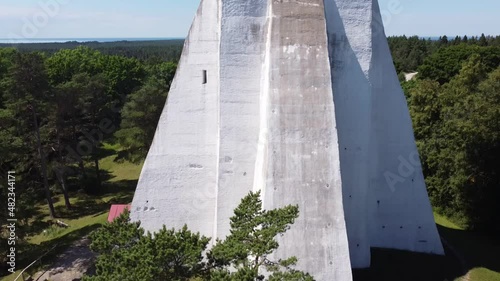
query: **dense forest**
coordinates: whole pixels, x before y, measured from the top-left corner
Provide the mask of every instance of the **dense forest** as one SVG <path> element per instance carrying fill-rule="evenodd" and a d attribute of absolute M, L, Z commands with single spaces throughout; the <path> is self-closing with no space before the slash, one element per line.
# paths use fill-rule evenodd
<path fill-rule="evenodd" d="M 417 79 L 402 83 L 407 99 L 425 175 L 429 195 L 435 210 L 452 218 L 458 223 L 471 229 L 499 232 L 500 228 L 500 165 L 498 161 L 500 157 L 500 49 L 497 36 L 494 40 L 491 36 L 489 40 L 476 40 L 474 44 L 469 42 L 458 42 L 442 40 L 441 46 L 426 57 L 415 69 L 418 73 Z M 400 57 L 400 63 L 409 65 L 413 59 Z M 398 40 L 406 40 L 392 38 L 391 41 Z"/>
<path fill-rule="evenodd" d="M 409 73 L 418 71 L 420 66 L 424 63 L 425 60 L 436 52 L 449 47 L 461 45 L 485 47 L 487 46 L 496 47 L 500 46 L 500 36 L 485 36 L 483 33 L 480 37 L 457 36 L 451 39 L 446 36 L 443 36 L 436 40 L 429 38 L 421 38 L 417 36 L 413 36 L 409 37 L 405 36 L 399 36 L 387 37 L 392 54 L 395 66 L 398 73 Z M 455 61 L 451 62 L 455 66 L 460 65 L 460 62 Z M 435 61 L 436 64 L 443 63 L 442 61 Z M 464 56 L 457 58 L 463 60 Z M 433 77 L 426 77 L 431 79 Z"/>
<path fill-rule="evenodd" d="M 109 54 L 84 46 L 59 50 L 52 54 L 41 51 L 29 51 L 12 48 L 0 48 L 0 138 L 1 198 L 6 202 L 7 171 L 15 171 L 18 184 L 16 191 L 16 214 L 22 220 L 18 226 L 17 234 L 20 239 L 30 233 L 32 216 L 37 213 L 35 206 L 41 199 L 46 201 L 51 217 L 57 217 L 52 200 L 54 194 L 63 193 L 67 209 L 71 209 L 70 194 L 76 191 L 92 194 L 99 194 L 102 182 L 99 160 L 103 153 L 102 146 L 104 142 L 119 143 L 124 147 L 123 158 L 139 161 L 144 158 L 150 144 L 175 72 L 180 48 L 177 43 L 166 42 L 164 48 L 170 50 L 161 55 L 162 59 L 150 59 L 156 57 L 156 47 L 143 49 L 138 47 L 131 57 L 114 54 Z M 145 60 L 137 59 L 145 53 L 149 53 Z M 5 221 L 6 212 L 1 212 L 1 220 Z M 113 52 L 121 53 L 122 48 L 116 47 Z M 2 248 L 8 244 L 2 242 Z"/>
<path fill-rule="evenodd" d="M 63 49 L 72 49 L 83 46 L 96 50 L 106 55 L 117 55 L 136 59 L 150 63 L 155 63 L 161 61 L 170 61 L 175 60 L 180 56 L 184 40 L 182 39 L 173 39 L 169 40 L 134 41 L 100 42 L 93 41 L 89 42 L 77 42 L 73 41 L 62 43 L 40 43 L 18 44 L 0 44 L 0 48 L 15 48 L 21 52 L 31 52 L 35 51 L 42 52 L 49 56 Z"/>
<path fill-rule="evenodd" d="M 37 202 L 45 201 L 52 217 L 58 217 L 52 201 L 53 194 L 63 194 L 66 208 L 71 209 L 71 195 L 76 193 L 99 194 L 103 181 L 98 161 L 106 151 L 102 149 L 104 143 L 119 144 L 122 149 L 118 158 L 137 163 L 144 159 L 151 142 L 176 69 L 182 46 L 182 40 L 144 42 L 23 44 L 13 46 L 0 44 L 0 201 L 7 202 L 7 171 L 17 171 L 17 215 L 21 219 L 17 234 L 21 240 L 31 232 Z M 444 36 L 437 40 L 402 36 L 389 38 L 389 43 L 408 103 L 421 156 L 429 194 L 435 210 L 450 217 L 465 227 L 488 232 L 500 232 L 500 163 L 500 37 L 483 36 L 477 37 L 458 37 L 451 39 Z M 419 72 L 415 79 L 404 81 L 403 73 Z M 6 221 L 6 212 L 0 212 L 0 220 Z M 1 242 L 1 248 L 8 244 Z"/>

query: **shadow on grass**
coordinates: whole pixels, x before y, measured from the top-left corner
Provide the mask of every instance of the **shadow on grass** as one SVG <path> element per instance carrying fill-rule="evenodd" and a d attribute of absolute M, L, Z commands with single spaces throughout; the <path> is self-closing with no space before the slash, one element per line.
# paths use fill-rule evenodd
<path fill-rule="evenodd" d="M 120 181 L 103 183 L 102 189 L 100 190 L 99 194 L 93 195 L 89 195 L 85 193 L 75 192 L 70 194 L 70 198 L 76 198 L 76 200 L 72 202 L 72 208 L 68 210 L 64 205 L 59 205 L 55 207 L 57 219 L 64 221 L 82 218 L 87 216 L 91 216 L 95 217 L 108 212 L 112 204 L 128 204 L 132 202 L 135 189 L 137 184 L 137 180 L 124 180 Z M 29 236 L 34 236 L 39 234 L 43 231 L 49 229 L 54 222 L 54 220 L 47 219 L 47 214 L 38 211 L 34 216 L 26 230 L 26 234 Z"/>
<path fill-rule="evenodd" d="M 56 212 L 58 215 L 58 219 L 78 219 L 87 216 L 95 214 L 101 214 L 105 211 L 109 209 L 109 203 L 101 201 L 89 199 L 90 200 L 80 200 L 72 204 L 72 208 L 68 210 L 63 206 L 56 206 Z"/>
<path fill-rule="evenodd" d="M 453 229 L 448 228 L 438 225 L 438 229 L 441 236 L 453 247 L 455 251 L 459 253 L 464 261 L 467 271 L 477 267 L 483 267 L 495 272 L 500 272 L 500 239 L 484 234 L 476 232 Z"/>
<path fill-rule="evenodd" d="M 88 195 L 84 193 L 78 193 L 74 195 L 78 200 L 72 204 L 72 208 L 69 210 L 65 208 L 65 206 L 56 206 L 56 212 L 59 218 L 66 219 L 77 219 L 82 217 L 96 214 L 98 215 L 108 211 L 112 204 L 126 204 L 131 203 L 137 183 L 137 180 L 122 180 L 124 181 L 110 182 L 103 183 L 102 188 L 97 195 Z M 106 197 L 106 201 L 102 199 Z"/>
<path fill-rule="evenodd" d="M 371 267 L 368 269 L 357 269 L 353 270 L 354 281 L 371 281 L 375 280 L 392 281 L 451 281 L 463 276 L 470 270 L 477 267 L 483 267 L 495 272 L 500 272 L 500 241 L 482 234 L 466 231 L 447 228 L 438 225 L 439 232 L 441 236 L 447 243 L 450 247 L 445 246 L 445 256 L 439 256 L 387 249 L 379 249 L 375 248 L 371 250 Z"/>
<path fill-rule="evenodd" d="M 113 204 L 126 204 L 131 203 L 134 195 L 138 180 L 120 180 L 122 181 L 109 182 L 105 183 L 100 193 L 100 197 L 112 197 L 108 201 L 108 205 Z"/>
<path fill-rule="evenodd" d="M 103 189 L 101 193 L 102 194 L 106 194 L 127 193 L 132 193 L 135 191 L 137 184 L 138 180 L 120 180 L 122 181 L 108 182 L 104 183 L 103 185 Z"/>
<path fill-rule="evenodd" d="M 108 171 L 104 170 L 100 170 L 102 185 L 94 194 L 90 195 L 83 192 L 88 187 L 87 184 L 94 185 L 96 181 L 95 170 L 91 167 L 86 167 L 85 172 L 87 176 L 87 180 L 83 181 L 80 174 L 78 167 L 73 167 L 74 173 L 70 174 L 67 181 L 70 192 L 70 198 L 72 198 L 72 207 L 69 211 L 62 202 L 57 202 L 62 200 L 61 195 L 52 199 L 57 203 L 56 212 L 57 219 L 66 220 L 78 219 L 89 216 L 96 217 L 108 212 L 111 204 L 126 204 L 131 203 L 138 180 L 133 180 L 109 181 L 115 177 Z M 18 251 L 17 268 L 23 268 L 53 247 L 57 247 L 35 265 L 33 271 L 43 269 L 42 265 L 51 264 L 55 257 L 62 252 L 75 241 L 87 235 L 92 231 L 98 228 L 102 224 L 96 223 L 73 231 L 62 236 L 43 243 L 39 245 L 32 244 L 25 242 L 18 245 Z M 45 230 L 49 230 L 54 222 L 49 220 L 46 212 L 42 212 L 46 207 L 44 202 L 40 201 L 34 209 L 27 234 L 33 236 L 41 233 Z M 103 151 L 103 157 L 114 155 L 113 151 L 108 149 Z M 0 277 L 6 272 L 2 263 Z"/>
<path fill-rule="evenodd" d="M 138 165 L 136 164 L 138 164 L 146 158 L 146 155 L 140 155 L 142 154 L 135 155 L 129 152 L 130 151 L 122 150 L 124 151 L 119 151 L 113 161 L 113 162 L 118 163 L 130 162 L 130 163 Z"/>
<path fill-rule="evenodd" d="M 353 269 L 353 281 L 371 281 L 375 280 L 392 281 L 452 281 L 463 275 L 460 263 L 450 252 L 446 251 L 446 256 L 441 256 L 387 249 L 382 249 L 372 248 L 371 253 L 372 257 L 370 269 Z"/>
<path fill-rule="evenodd" d="M 100 146 L 98 152 L 99 159 L 102 159 L 107 157 L 112 156 L 117 154 L 117 151 L 113 149 L 109 148 L 107 148 Z"/>
<path fill-rule="evenodd" d="M 97 189 L 98 182 L 95 167 L 85 167 L 85 179 L 79 170 L 77 175 L 75 175 L 68 179 L 70 185 L 70 189 L 75 191 L 80 190 L 85 190 L 88 192 L 93 192 L 98 193 L 98 187 Z M 106 170 L 100 169 L 100 173 L 101 183 L 103 185 L 114 177 L 110 172 Z"/>

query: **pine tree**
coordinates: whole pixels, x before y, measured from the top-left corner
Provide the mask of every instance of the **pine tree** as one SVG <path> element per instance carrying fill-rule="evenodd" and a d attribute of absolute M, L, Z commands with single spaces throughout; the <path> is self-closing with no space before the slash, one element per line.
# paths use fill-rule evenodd
<path fill-rule="evenodd" d="M 98 74 L 92 77 L 86 74 L 78 74 L 73 77 L 73 79 L 83 91 L 80 97 L 82 104 L 82 120 L 81 118 L 83 138 L 86 143 L 91 145 L 90 156 L 94 163 L 96 179 L 96 184 L 86 188 L 89 193 L 96 193 L 101 189 L 102 183 L 101 174 L 99 166 L 99 159 L 101 155 L 100 150 L 101 145 L 104 140 L 110 133 L 105 129 L 103 130 L 100 125 L 103 120 L 108 121 L 112 120 L 112 97 L 108 93 L 108 79 L 102 74 Z"/>
<path fill-rule="evenodd" d="M 122 118 L 121 129 L 114 134 L 124 149 L 124 157 L 128 160 L 137 163 L 144 159 L 151 144 L 156 130 L 157 124 L 163 110 L 170 86 L 176 70 L 177 65 L 173 63 L 164 63 L 150 68 L 150 78 L 143 87 L 130 95 L 122 111 Z"/>
<path fill-rule="evenodd" d="M 482 33 L 479 39 L 478 44 L 480 46 L 488 46 L 488 41 L 484 33 Z"/>
<path fill-rule="evenodd" d="M 44 58 L 41 54 L 35 53 L 23 53 L 15 52 L 12 57 L 12 64 L 9 69 L 9 73 L 2 83 L 5 88 L 3 96 L 6 113 L 8 112 L 12 120 L 10 120 L 15 127 L 13 134 L 23 142 L 23 153 L 18 155 L 18 169 L 23 169 L 18 173 L 25 178 L 24 180 L 28 183 L 30 178 L 32 186 L 40 186 L 36 182 L 41 180 L 46 199 L 51 217 L 56 217 L 48 181 L 47 160 L 46 134 L 49 129 L 46 116 L 51 110 L 51 104 L 47 102 L 50 98 L 52 94 L 51 86 L 49 85 L 45 69 Z M 32 173 L 33 170 L 38 171 L 37 175 Z"/>
<path fill-rule="evenodd" d="M 440 44 L 445 46 L 448 45 L 449 41 L 447 36 L 445 35 L 441 37 L 440 36 L 439 42 L 440 40 Z"/>
<path fill-rule="evenodd" d="M 292 269 L 298 260 L 293 256 L 285 260 L 277 261 L 270 260 L 269 256 L 279 247 L 276 237 L 286 232 L 294 222 L 299 215 L 298 207 L 290 205 L 282 208 L 268 211 L 262 209 L 262 202 L 260 198 L 260 192 L 251 193 L 244 198 L 234 212 L 234 216 L 230 218 L 231 234 L 223 241 L 219 241 L 208 254 L 209 261 L 215 269 L 212 273 L 212 280 L 226 280 L 243 281 L 264 280 L 264 276 L 258 273 L 260 269 L 264 268 L 271 273 L 268 280 L 294 280 L 313 281 L 311 275 Z"/>
<path fill-rule="evenodd" d="M 128 210 L 114 221 L 91 234 L 91 249 L 99 255 L 96 262 L 96 275 L 84 277 L 84 281 L 124 280 L 128 281 L 145 280 L 156 281 L 171 280 L 244 281 L 265 280 L 264 276 L 258 272 L 262 269 L 266 269 L 269 274 L 268 281 L 311 281 L 315 280 L 308 274 L 292 268 L 298 262 L 294 256 L 285 260 L 275 261 L 270 260 L 269 256 L 279 247 L 276 237 L 286 232 L 299 214 L 298 206 L 287 206 L 283 208 L 268 211 L 262 210 L 262 203 L 260 199 L 260 193 L 251 193 L 245 197 L 234 211 L 234 215 L 231 219 L 231 233 L 224 241 L 220 241 L 204 256 L 210 239 L 188 230 L 186 226 L 180 230 L 168 229 L 164 226 L 160 231 L 154 234 L 147 233 L 141 228 L 139 222 L 130 222 Z"/>

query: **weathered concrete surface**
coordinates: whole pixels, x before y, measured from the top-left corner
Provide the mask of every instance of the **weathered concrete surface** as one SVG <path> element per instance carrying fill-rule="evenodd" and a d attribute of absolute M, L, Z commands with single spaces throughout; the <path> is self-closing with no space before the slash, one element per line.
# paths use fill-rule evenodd
<path fill-rule="evenodd" d="M 131 219 L 140 220 L 143 227 L 148 230 L 157 230 L 164 224 L 170 227 L 180 228 L 185 224 L 193 230 L 212 237 L 215 226 L 216 192 L 219 133 L 219 84 L 220 6 L 218 1 L 202 1 L 186 41 L 175 78 L 172 84 L 167 103 L 161 116 L 153 142 L 141 173 L 137 189 L 132 204 Z M 203 84 L 203 70 L 207 70 L 207 83 Z"/>
<path fill-rule="evenodd" d="M 325 4 L 331 66 L 332 81 L 337 120 L 336 124 L 339 134 L 339 146 L 342 177 L 344 206 L 352 265 L 367 267 L 370 263 L 370 241 L 367 229 L 368 225 L 367 216 L 368 211 L 367 202 L 369 167 L 370 126 L 372 121 L 370 117 L 371 107 L 371 90 L 367 75 L 371 57 L 371 31 L 369 27 L 371 12 L 371 1 L 360 0 L 350 1 L 352 0 L 339 1 L 327 0 Z"/>
<path fill-rule="evenodd" d="M 145 229 L 154 231 L 163 226 L 179 228 L 186 224 L 193 230 L 214 238 L 224 238 L 229 232 L 229 218 L 242 197 L 252 190 L 262 190 L 265 209 L 277 208 L 289 204 L 299 204 L 301 216 L 283 237 L 279 237 L 281 246 L 275 257 L 298 256 L 300 269 L 310 272 L 319 280 L 352 280 L 351 267 L 369 267 L 371 246 L 441 254 L 443 250 L 437 233 L 425 187 L 406 102 L 397 78 L 381 23 L 377 0 L 203 0 L 185 44 L 179 67 L 152 145 L 143 169 L 132 205 L 132 218 L 140 221 Z"/>
<path fill-rule="evenodd" d="M 299 204 L 300 216 L 292 227 L 280 241 L 279 257 L 297 256 L 299 260 L 299 268 L 312 272 L 317 280 L 350 280 L 351 276 L 343 207 L 338 144 L 328 54 L 328 44 L 326 30 L 325 12 L 322 0 L 307 1 L 298 0 L 272 1 L 271 7 L 269 95 L 269 106 L 268 173 L 268 183 L 266 187 L 264 201 L 266 210 L 291 204 Z"/>
<path fill-rule="evenodd" d="M 262 72 L 265 58 L 267 13 L 267 0 L 247 0 L 245 1 L 225 1 L 222 6 L 221 29 L 220 58 L 220 71 L 219 130 L 220 134 L 217 200 L 217 230 L 213 235 L 222 238 L 229 234 L 229 223 L 228 218 L 232 216 L 234 211 L 241 199 L 253 189 L 257 154 L 257 146 L 260 129 L 260 100 Z"/>

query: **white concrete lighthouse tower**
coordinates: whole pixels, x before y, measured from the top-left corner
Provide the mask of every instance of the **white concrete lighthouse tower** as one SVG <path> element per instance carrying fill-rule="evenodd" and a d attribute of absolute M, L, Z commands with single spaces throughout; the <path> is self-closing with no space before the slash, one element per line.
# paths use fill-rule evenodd
<path fill-rule="evenodd" d="M 261 189 L 266 210 L 298 203 L 301 216 L 280 241 L 278 256 L 298 256 L 300 269 L 309 272 L 319 281 L 352 280 L 351 268 L 370 267 L 370 247 L 390 248 L 437 254 L 444 253 L 434 221 L 423 177 L 407 105 L 395 71 L 383 28 L 377 0 L 202 0 L 184 47 L 179 66 L 152 145 L 143 168 L 132 206 L 132 219 L 139 220 L 146 230 L 155 231 L 163 226 L 181 228 L 185 223 L 192 230 L 207 236 L 223 238 L 229 233 L 229 219 L 238 203 L 249 191 Z"/>

